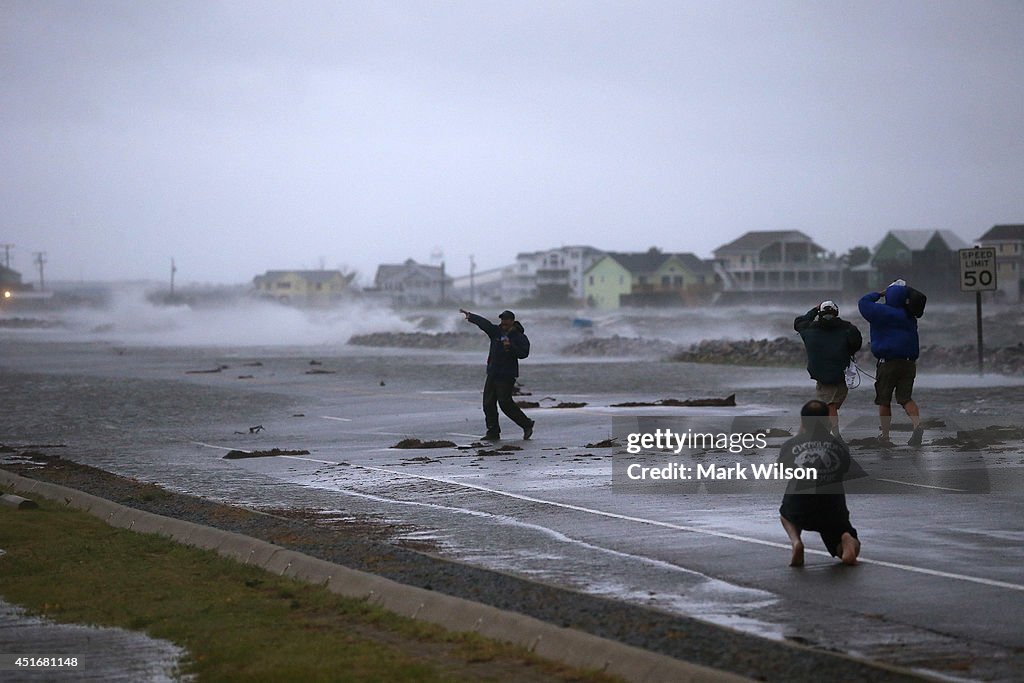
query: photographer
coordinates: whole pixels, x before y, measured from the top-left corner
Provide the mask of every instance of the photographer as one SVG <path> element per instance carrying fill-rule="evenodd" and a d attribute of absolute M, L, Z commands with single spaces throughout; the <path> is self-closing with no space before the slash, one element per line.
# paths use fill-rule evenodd
<path fill-rule="evenodd" d="M 794 329 L 801 335 L 807 354 L 807 369 L 811 378 L 816 380 L 816 398 L 827 405 L 832 433 L 839 437 L 839 422 L 838 411 L 848 395 L 848 389 L 845 379 L 845 371 L 854 355 L 862 346 L 862 335 L 855 325 L 839 317 L 839 308 L 834 301 L 826 300 L 794 320 Z"/>
<path fill-rule="evenodd" d="M 512 397 L 515 381 L 519 374 L 518 360 L 529 357 L 530 343 L 522 325 L 516 320 L 513 312 L 506 310 L 499 314 L 499 324 L 496 325 L 479 315 L 460 309 L 466 320 L 478 326 L 490 339 L 490 348 L 487 363 L 487 375 L 483 392 L 483 410 L 485 415 L 486 433 L 483 438 L 489 440 L 500 440 L 500 430 L 497 407 L 501 408 L 502 412 L 523 430 L 523 438 L 528 440 L 532 436 L 534 424 L 516 404 Z"/>
<path fill-rule="evenodd" d="M 790 539 L 792 550 L 790 566 L 801 567 L 804 563 L 804 546 L 801 536 L 803 530 L 817 531 L 829 553 L 847 565 L 856 565 L 861 546 L 856 529 L 851 525 L 843 483 L 850 475 L 852 462 L 847 446 L 830 432 L 825 420 L 830 413 L 829 408 L 820 400 L 811 400 L 801 408 L 801 428 L 798 434 L 783 444 L 778 461 L 789 466 L 813 467 L 818 473 L 816 485 L 810 488 L 800 486 L 800 482 L 790 481 L 779 510 L 781 523 Z"/>

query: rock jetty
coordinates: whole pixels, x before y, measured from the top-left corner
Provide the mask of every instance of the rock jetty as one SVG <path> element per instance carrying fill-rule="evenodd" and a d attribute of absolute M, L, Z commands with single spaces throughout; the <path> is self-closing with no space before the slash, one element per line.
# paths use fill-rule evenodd
<path fill-rule="evenodd" d="M 731 365 L 774 366 L 780 367 L 793 366 L 799 367 L 806 364 L 806 354 L 802 342 L 798 339 L 779 337 L 773 340 L 766 339 L 737 341 L 733 340 L 704 340 L 672 355 L 670 360 L 685 362 L 727 364 Z"/>
<path fill-rule="evenodd" d="M 679 347 L 675 344 L 664 340 L 623 337 L 617 335 L 610 337 L 591 337 L 561 348 L 561 353 L 566 355 L 590 357 L 665 357 L 678 351 Z"/>
<path fill-rule="evenodd" d="M 796 338 L 779 337 L 772 340 L 705 340 L 671 355 L 670 360 L 681 362 L 707 363 L 750 366 L 801 367 L 806 366 L 806 355 L 802 342 Z M 919 368 L 934 371 L 970 372 L 977 370 L 977 348 L 974 344 L 955 346 L 924 345 L 921 349 Z M 1015 345 L 985 349 L 985 371 L 1009 375 L 1024 373 L 1024 341 Z M 857 356 L 859 365 L 866 369 L 874 366 L 874 359 L 865 342 L 865 347 Z"/>
<path fill-rule="evenodd" d="M 798 336 L 742 340 L 704 340 L 685 348 L 664 340 L 616 336 L 609 337 L 591 337 L 560 348 L 562 354 L 580 357 L 631 357 L 664 358 L 672 361 L 762 367 L 803 367 L 807 364 L 804 347 Z M 380 332 L 353 336 L 348 343 L 363 346 L 468 351 L 486 349 L 486 339 L 479 334 L 470 332 L 412 333 Z M 977 369 L 977 346 L 968 344 L 955 346 L 922 345 L 920 367 L 929 371 L 973 372 Z M 985 371 L 1010 375 L 1024 373 L 1024 341 L 1013 346 L 985 348 Z M 874 360 L 866 346 L 856 357 L 863 368 L 873 367 Z"/>
<path fill-rule="evenodd" d="M 922 347 L 919 365 L 931 368 L 941 368 L 957 371 L 977 371 L 977 347 L 972 344 L 949 347 L 943 347 L 932 345 Z M 1024 341 L 1015 345 L 993 348 L 984 347 L 984 370 L 988 372 L 1010 375 L 1024 373 Z"/>
<path fill-rule="evenodd" d="M 378 332 L 368 334 L 354 335 L 349 339 L 348 344 L 353 345 L 376 347 L 391 347 L 448 350 L 472 350 L 487 349 L 487 340 L 482 334 L 465 332 L 417 333 Z"/>

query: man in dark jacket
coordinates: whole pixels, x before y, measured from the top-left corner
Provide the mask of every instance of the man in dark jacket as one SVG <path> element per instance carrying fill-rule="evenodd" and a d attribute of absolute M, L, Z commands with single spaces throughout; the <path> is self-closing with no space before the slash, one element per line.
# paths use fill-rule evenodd
<path fill-rule="evenodd" d="M 894 391 L 897 403 L 902 406 L 912 422 L 913 432 L 908 445 L 921 446 L 923 434 L 918 407 L 911 396 L 916 376 L 916 361 L 919 355 L 918 321 L 906 308 L 908 289 L 904 280 L 896 280 L 882 292 L 869 292 L 860 299 L 858 304 L 861 315 L 870 323 L 870 340 L 871 350 L 877 361 L 875 404 L 879 405 L 880 429 L 879 443 L 884 446 L 892 446 L 889 436 L 892 416 L 891 403 Z M 884 303 L 877 303 L 884 296 Z"/>
<path fill-rule="evenodd" d="M 515 314 L 507 309 L 499 314 L 499 325 L 494 324 L 481 316 L 472 313 L 464 309 L 460 309 L 467 321 L 477 325 L 490 339 L 490 348 L 487 363 L 487 375 L 483 392 L 483 409 L 485 417 L 486 431 L 485 440 L 500 440 L 500 430 L 497 410 L 499 406 L 504 414 L 523 429 L 523 439 L 531 439 L 535 422 L 529 419 L 516 404 L 512 397 L 515 381 L 519 374 L 518 360 L 527 358 L 530 350 L 530 343 L 522 325 L 515 318 Z"/>
<path fill-rule="evenodd" d="M 854 354 L 860 350 L 863 341 L 860 331 L 851 322 L 839 318 L 839 308 L 832 300 L 826 300 L 794 320 L 794 329 L 801 335 L 807 354 L 807 369 L 811 378 L 816 380 L 817 399 L 826 404 L 833 434 L 838 435 L 838 411 L 848 394 L 844 373 Z"/>

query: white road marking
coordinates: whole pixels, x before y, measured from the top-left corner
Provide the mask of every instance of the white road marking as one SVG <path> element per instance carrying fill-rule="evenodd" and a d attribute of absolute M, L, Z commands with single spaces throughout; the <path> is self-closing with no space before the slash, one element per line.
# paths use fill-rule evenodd
<path fill-rule="evenodd" d="M 417 393 L 425 395 L 444 395 L 467 394 L 478 394 L 482 393 L 478 390 L 465 389 L 467 390 L 422 390 Z"/>
<path fill-rule="evenodd" d="M 877 478 L 876 480 L 886 482 L 931 489 L 942 490 L 956 492 L 968 492 L 967 490 L 954 488 L 920 484 L 913 483 L 881 478 Z"/>
<path fill-rule="evenodd" d="M 399 433 L 397 432 L 391 432 L 371 430 L 361 430 L 359 431 L 345 430 L 337 431 L 331 433 L 335 434 L 359 435 L 363 436 L 370 435 L 409 437 L 408 432 Z"/>
<path fill-rule="evenodd" d="M 473 434 L 455 433 L 449 433 L 449 435 L 454 436 L 466 437 L 468 438 L 477 439 L 482 438 L 478 435 Z"/>
<path fill-rule="evenodd" d="M 230 451 L 237 450 L 244 453 L 252 453 L 253 451 L 237 448 L 219 446 L 196 441 L 192 441 L 191 443 L 205 447 L 223 450 Z"/>
<path fill-rule="evenodd" d="M 328 416 L 319 416 L 323 419 L 332 420 L 338 421 L 349 422 L 353 421 L 353 419 L 347 418 Z"/>
<path fill-rule="evenodd" d="M 404 477 L 414 478 L 468 488 L 525 501 L 609 518 L 655 526 L 781 549 L 790 550 L 791 545 L 724 532 L 654 520 L 546 500 L 525 495 L 498 490 L 474 484 L 454 481 L 442 478 L 397 471 L 374 466 L 316 459 L 297 456 L 277 456 L 330 465 L 347 466 Z M 861 557 L 858 562 L 916 573 L 1024 592 L 1024 585 L 991 579 L 930 569 L 886 561 L 868 559 Z M 825 551 L 808 549 L 804 552 L 830 557 Z"/>
<path fill-rule="evenodd" d="M 420 501 L 395 499 L 348 489 L 342 489 L 347 495 L 383 503 L 420 507 L 424 507 L 477 517 L 495 519 L 501 522 L 537 531 L 557 540 L 571 543 L 595 550 L 684 573 L 720 583 L 728 583 L 703 573 L 662 560 L 642 555 L 637 555 L 589 543 L 566 535 L 556 530 L 534 523 L 524 521 L 508 515 L 504 515 L 467 508 Z M 734 584 L 728 584 L 731 588 L 767 594 L 763 589 L 751 588 L 742 588 Z"/>

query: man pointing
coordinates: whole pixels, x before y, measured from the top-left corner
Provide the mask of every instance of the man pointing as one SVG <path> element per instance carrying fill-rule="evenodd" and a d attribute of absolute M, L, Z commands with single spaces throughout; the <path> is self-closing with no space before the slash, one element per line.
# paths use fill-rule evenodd
<path fill-rule="evenodd" d="M 500 428 L 498 420 L 498 408 L 522 429 L 524 439 L 531 438 L 535 422 L 529 419 L 516 404 L 512 397 L 515 381 L 519 374 L 519 360 L 527 358 L 530 350 L 530 343 L 523 327 L 516 319 L 512 311 L 506 310 L 499 313 L 499 324 L 495 324 L 483 317 L 460 308 L 466 320 L 478 326 L 491 339 L 487 364 L 487 375 L 483 392 L 483 406 L 486 428 L 485 440 L 500 440 Z"/>

